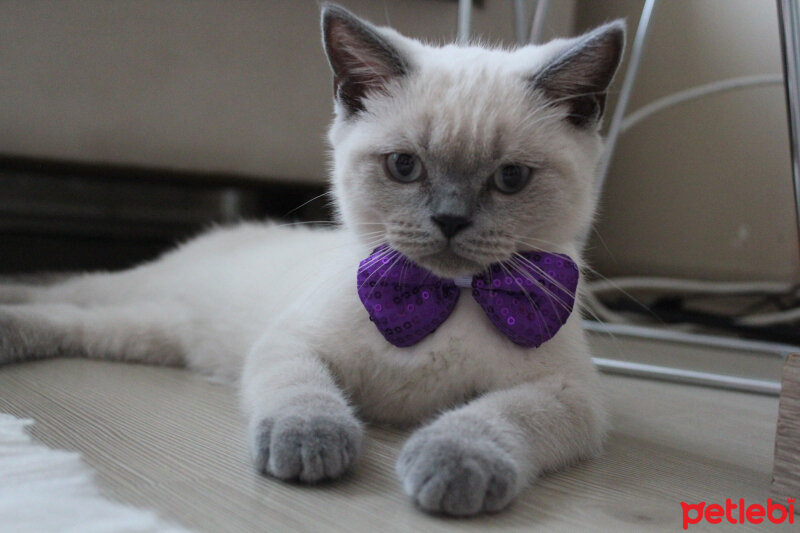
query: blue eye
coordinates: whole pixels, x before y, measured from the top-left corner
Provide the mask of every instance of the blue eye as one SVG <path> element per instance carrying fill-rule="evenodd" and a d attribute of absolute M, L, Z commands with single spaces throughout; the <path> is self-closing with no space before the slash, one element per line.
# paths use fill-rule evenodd
<path fill-rule="evenodd" d="M 396 181 L 403 183 L 410 183 L 420 179 L 425 175 L 425 170 L 419 157 L 413 154 L 407 153 L 392 153 L 385 156 L 384 163 L 384 168 L 388 177 Z"/>
<path fill-rule="evenodd" d="M 504 165 L 497 169 L 493 176 L 493 185 L 499 191 L 505 194 L 513 194 L 518 192 L 523 189 L 530 179 L 532 172 L 532 168 L 522 165 L 511 165 Z"/>

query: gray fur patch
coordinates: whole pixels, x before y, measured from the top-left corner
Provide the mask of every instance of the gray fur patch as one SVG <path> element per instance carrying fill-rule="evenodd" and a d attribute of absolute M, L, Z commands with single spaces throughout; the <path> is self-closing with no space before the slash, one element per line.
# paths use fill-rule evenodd
<path fill-rule="evenodd" d="M 322 409 L 328 413 L 316 413 L 310 408 L 293 409 L 277 417 L 264 420 L 255 430 L 253 446 L 255 466 L 260 472 L 285 480 L 297 480 L 307 483 L 313 483 L 325 480 L 338 478 L 354 466 L 360 450 L 363 432 L 357 420 L 346 410 L 333 412 L 329 409 Z"/>
<path fill-rule="evenodd" d="M 571 112 L 567 119 L 576 126 L 597 123 L 603 114 L 607 89 L 613 78 L 622 56 L 625 37 L 625 27 L 623 22 L 616 21 L 600 27 L 581 38 L 578 43 L 558 57 L 532 80 L 535 87 L 543 90 L 547 96 L 556 102 L 565 102 L 570 106 Z"/>
<path fill-rule="evenodd" d="M 405 76 L 409 69 L 406 61 L 400 54 L 376 28 L 338 6 L 328 4 L 323 8 L 322 21 L 323 45 L 334 75 L 334 95 L 353 116 L 364 110 L 363 100 L 371 90 L 381 92 L 392 79 Z"/>
<path fill-rule="evenodd" d="M 519 490 L 520 478 L 519 469 L 512 458 L 487 437 L 465 438 L 428 428 L 417 432 L 404 446 L 396 468 L 406 491 L 420 508 L 429 512 L 460 516 L 472 515 L 482 512 L 495 512 L 505 508 Z"/>

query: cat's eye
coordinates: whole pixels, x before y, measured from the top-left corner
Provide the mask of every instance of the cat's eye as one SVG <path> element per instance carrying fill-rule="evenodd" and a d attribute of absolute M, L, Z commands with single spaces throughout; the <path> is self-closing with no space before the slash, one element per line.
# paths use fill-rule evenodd
<path fill-rule="evenodd" d="M 508 164 L 502 166 L 496 170 L 492 178 L 494 187 L 499 191 L 505 194 L 513 194 L 518 192 L 523 189 L 530 179 L 532 172 L 532 168 L 522 165 Z"/>
<path fill-rule="evenodd" d="M 402 153 L 395 152 L 386 155 L 384 159 L 384 168 L 388 177 L 396 181 L 403 183 L 410 183 L 421 179 L 425 174 L 425 170 L 421 160 L 416 155 L 409 153 Z"/>

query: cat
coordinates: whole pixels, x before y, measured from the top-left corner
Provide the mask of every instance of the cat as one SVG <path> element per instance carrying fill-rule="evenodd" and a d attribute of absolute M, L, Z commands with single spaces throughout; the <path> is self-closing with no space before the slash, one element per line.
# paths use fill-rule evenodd
<path fill-rule="evenodd" d="M 332 229 L 249 223 L 210 231 L 147 264 L 123 272 L 86 274 L 47 286 L 0 284 L 0 363 L 63 355 L 185 366 L 238 383 L 248 424 L 248 443 L 257 471 L 281 479 L 312 483 L 341 476 L 356 465 L 364 435 L 363 422 L 420 426 L 403 446 L 396 469 L 404 490 L 423 511 L 461 516 L 502 510 L 541 474 L 599 453 L 607 430 L 607 417 L 577 311 L 572 313 L 555 336 L 535 349 L 518 345 L 493 326 L 477 302 L 465 294 L 437 330 L 407 348 L 390 344 L 371 320 L 357 293 L 356 276 L 361 261 L 383 245 L 444 280 L 469 276 L 531 249 L 566 255 L 581 266 L 581 241 L 595 214 L 594 175 L 603 144 L 599 132 L 607 89 L 618 67 L 624 43 L 624 23 L 615 21 L 577 38 L 506 50 L 474 46 L 431 46 L 369 23 L 333 4 L 322 7 L 323 45 L 333 72 L 335 117 L 328 133 L 332 152 L 332 185 L 340 226 Z"/>

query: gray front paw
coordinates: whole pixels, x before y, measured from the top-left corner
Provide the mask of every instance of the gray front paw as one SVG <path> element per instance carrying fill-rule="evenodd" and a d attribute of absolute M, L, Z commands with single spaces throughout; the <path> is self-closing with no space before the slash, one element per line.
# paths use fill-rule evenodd
<path fill-rule="evenodd" d="M 495 512 L 504 508 L 518 492 L 520 480 L 519 468 L 509 454 L 487 437 L 468 438 L 445 434 L 428 429 L 418 432 L 404 446 L 397 465 L 397 470 L 405 490 L 424 511 L 461 516 L 472 515 L 481 512 Z"/>
<path fill-rule="evenodd" d="M 355 464 L 360 448 L 363 431 L 357 420 L 348 412 L 322 413 L 289 413 L 264 420 L 257 426 L 253 436 L 253 454 L 256 467 L 260 472 L 285 480 L 298 480 L 303 482 L 312 483 L 341 476 Z"/>

